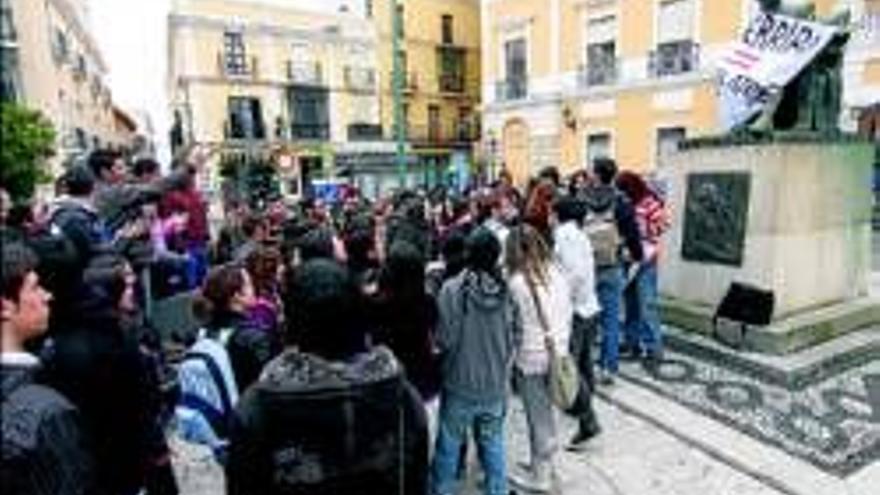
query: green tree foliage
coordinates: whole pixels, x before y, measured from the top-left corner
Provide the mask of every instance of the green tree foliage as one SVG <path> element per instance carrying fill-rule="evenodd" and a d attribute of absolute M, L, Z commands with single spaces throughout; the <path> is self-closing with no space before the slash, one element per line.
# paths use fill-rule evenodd
<path fill-rule="evenodd" d="M 271 162 L 262 157 L 239 154 L 230 154 L 221 158 L 219 175 L 223 178 L 225 183 L 224 189 L 226 198 L 246 201 L 252 208 L 261 209 L 270 202 L 280 198 L 280 184 L 277 172 Z"/>
<path fill-rule="evenodd" d="M 0 182 L 8 191 L 15 202 L 32 197 L 36 185 L 52 179 L 47 169 L 47 159 L 54 155 L 55 130 L 52 125 L 41 113 L 13 103 L 1 103 L 0 108 Z"/>

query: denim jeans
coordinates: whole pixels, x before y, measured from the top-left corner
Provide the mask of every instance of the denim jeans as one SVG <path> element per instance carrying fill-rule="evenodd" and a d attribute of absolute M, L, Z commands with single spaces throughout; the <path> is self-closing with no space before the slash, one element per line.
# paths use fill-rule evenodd
<path fill-rule="evenodd" d="M 444 392 L 441 397 L 437 436 L 432 464 L 432 494 L 437 495 L 451 495 L 457 492 L 458 476 L 462 446 L 467 440 L 467 432 L 472 429 L 481 465 L 486 476 L 485 491 L 486 495 L 508 495 L 504 422 L 506 414 L 506 405 L 504 401 L 479 402 Z"/>
<path fill-rule="evenodd" d="M 207 273 L 208 267 L 208 252 L 206 244 L 191 244 L 186 252 L 189 256 L 189 260 L 186 267 L 186 276 L 188 288 L 193 289 L 200 287 Z"/>
<path fill-rule="evenodd" d="M 625 305 L 625 328 L 626 342 L 635 348 L 652 355 L 658 355 L 662 350 L 662 341 L 661 328 L 658 309 L 658 271 L 656 262 L 642 263 L 635 278 L 624 291 Z"/>
<path fill-rule="evenodd" d="M 623 272 L 620 266 L 600 268 L 597 271 L 597 295 L 600 306 L 601 345 L 599 363 L 600 367 L 607 372 L 614 373 L 618 372 L 619 356 L 620 326 L 620 312 L 623 294 Z"/>

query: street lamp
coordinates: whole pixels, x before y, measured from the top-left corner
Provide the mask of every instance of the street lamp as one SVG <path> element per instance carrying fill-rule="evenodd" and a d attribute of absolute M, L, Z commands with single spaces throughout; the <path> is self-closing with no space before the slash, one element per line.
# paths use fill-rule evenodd
<path fill-rule="evenodd" d="M 495 159 L 497 151 L 498 142 L 494 130 L 490 129 L 487 133 L 487 146 L 489 169 L 489 182 L 494 181 L 496 177 Z"/>
<path fill-rule="evenodd" d="M 401 35 L 403 20 L 398 7 L 398 0 L 389 0 L 391 10 L 392 28 L 392 84 L 394 123 L 396 146 L 396 165 L 400 189 L 405 188 L 407 168 L 405 150 L 405 127 L 403 109 L 403 91 L 404 79 L 402 54 L 400 53 Z"/>

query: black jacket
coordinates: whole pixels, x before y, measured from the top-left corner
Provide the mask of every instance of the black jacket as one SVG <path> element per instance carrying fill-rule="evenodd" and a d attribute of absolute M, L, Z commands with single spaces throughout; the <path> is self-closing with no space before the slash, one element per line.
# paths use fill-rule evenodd
<path fill-rule="evenodd" d="M 58 228 L 73 244 L 76 250 L 79 261 L 84 267 L 92 257 L 110 249 L 109 234 L 103 222 L 95 209 L 83 201 L 73 198 L 60 199 L 56 206 L 51 218 L 51 225 Z"/>
<path fill-rule="evenodd" d="M 79 413 L 70 402 L 54 390 L 38 383 L 36 367 L 4 365 L 0 369 L 2 380 L 2 461 L 0 465 L 0 490 L 6 495 L 91 495 L 95 493 L 92 487 L 93 465 L 91 455 L 85 443 Z"/>
<path fill-rule="evenodd" d="M 427 488 L 427 430 L 425 414 L 417 393 L 406 381 L 394 356 L 387 348 L 380 347 L 349 362 L 330 362 L 319 357 L 290 350 L 285 352 L 268 365 L 261 380 L 245 393 L 239 404 L 231 437 L 229 460 L 226 469 L 228 495 L 292 495 L 332 494 L 336 495 L 389 494 L 424 495 Z"/>
<path fill-rule="evenodd" d="M 79 321 L 70 321 L 71 328 L 55 331 L 46 357 L 47 378 L 52 385 L 70 399 L 82 413 L 85 429 L 93 446 L 96 464 L 97 493 L 111 495 L 137 493 L 147 482 L 147 472 L 150 462 L 157 451 L 157 417 L 160 406 L 158 385 L 139 347 L 136 332 L 123 329 L 120 321 L 107 312 L 86 304 L 81 311 Z"/>

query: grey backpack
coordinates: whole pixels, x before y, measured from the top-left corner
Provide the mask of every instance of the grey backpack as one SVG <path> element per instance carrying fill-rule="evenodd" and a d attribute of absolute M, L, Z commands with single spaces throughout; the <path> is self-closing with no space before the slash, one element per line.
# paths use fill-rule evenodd
<path fill-rule="evenodd" d="M 603 211 L 599 212 L 589 211 L 584 226 L 584 230 L 590 240 L 593 250 L 596 268 L 615 266 L 620 263 L 620 250 L 622 239 L 616 224 L 614 207 L 613 205 Z"/>

